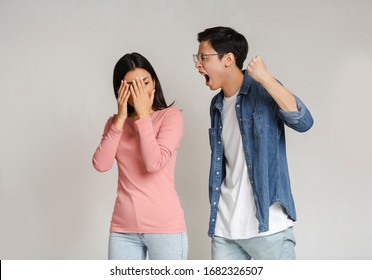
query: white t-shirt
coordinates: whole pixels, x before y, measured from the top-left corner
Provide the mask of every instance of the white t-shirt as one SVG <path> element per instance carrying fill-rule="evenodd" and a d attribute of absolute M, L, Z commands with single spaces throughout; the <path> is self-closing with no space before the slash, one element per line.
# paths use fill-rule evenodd
<path fill-rule="evenodd" d="M 284 230 L 293 225 L 293 221 L 287 216 L 280 204 L 275 204 L 270 207 L 269 218 L 269 231 L 261 233 L 258 232 L 258 221 L 256 217 L 256 209 L 254 201 L 252 187 L 249 180 L 247 167 L 244 154 L 243 145 L 235 109 L 237 93 L 233 96 L 228 98 L 224 98 L 223 105 L 222 120 L 223 124 L 222 137 L 226 168 L 226 176 L 221 186 L 221 194 L 219 202 L 216 224 L 215 235 L 230 239 L 246 239 L 258 236 L 263 236 L 273 234 Z"/>

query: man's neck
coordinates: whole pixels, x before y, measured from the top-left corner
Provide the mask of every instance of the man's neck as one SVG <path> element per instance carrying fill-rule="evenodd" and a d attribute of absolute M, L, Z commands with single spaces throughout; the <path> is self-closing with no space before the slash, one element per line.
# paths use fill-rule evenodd
<path fill-rule="evenodd" d="M 225 84 L 222 88 L 223 92 L 226 97 L 230 97 L 234 95 L 238 92 L 241 87 L 243 83 L 244 78 L 244 74 L 242 73 L 240 69 L 237 68 L 235 69 L 229 73 L 228 77 L 225 80 Z"/>

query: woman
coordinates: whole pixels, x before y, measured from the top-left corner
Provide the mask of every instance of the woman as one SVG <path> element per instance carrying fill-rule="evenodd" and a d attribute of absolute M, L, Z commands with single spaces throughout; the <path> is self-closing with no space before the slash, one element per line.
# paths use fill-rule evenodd
<path fill-rule="evenodd" d="M 118 109 L 118 113 L 109 118 L 105 126 L 101 142 L 93 157 L 93 164 L 96 170 L 103 172 L 111 169 L 115 158 L 118 166 L 118 183 L 117 196 L 111 222 L 109 244 L 109 259 L 187 259 L 187 237 L 184 216 L 174 184 L 174 173 L 177 151 L 179 147 L 183 131 L 183 119 L 180 111 L 167 105 L 164 98 L 160 82 L 153 68 L 147 59 L 138 53 L 131 53 L 123 56 L 116 64 L 113 75 L 113 83 Z"/>

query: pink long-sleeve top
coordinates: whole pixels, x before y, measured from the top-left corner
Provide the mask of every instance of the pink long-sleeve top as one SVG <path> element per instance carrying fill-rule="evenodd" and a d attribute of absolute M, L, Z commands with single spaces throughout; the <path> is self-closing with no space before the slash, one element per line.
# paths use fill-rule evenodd
<path fill-rule="evenodd" d="M 105 126 L 100 145 L 96 150 L 93 157 L 93 165 L 98 171 L 103 172 L 111 169 L 115 159 L 118 166 L 118 179 L 117 196 L 112 217 L 110 231 L 115 232 L 142 233 L 178 233 L 186 231 L 184 215 L 174 184 L 174 172 L 177 152 L 183 132 L 183 120 L 181 112 L 175 108 L 168 108 L 151 113 L 151 118 L 135 120 L 128 118 L 125 122 L 122 130 L 118 130 L 113 124 L 116 115 L 109 118 Z"/>

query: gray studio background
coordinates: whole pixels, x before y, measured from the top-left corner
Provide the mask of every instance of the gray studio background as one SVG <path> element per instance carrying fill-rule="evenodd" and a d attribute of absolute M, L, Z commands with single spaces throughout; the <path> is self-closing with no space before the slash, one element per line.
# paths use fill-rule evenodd
<path fill-rule="evenodd" d="M 190 259 L 210 259 L 210 239 L 206 236 L 209 211 L 207 190 L 210 152 L 208 139 L 209 117 L 209 103 L 213 95 L 193 66 L 192 54 L 197 52 L 196 34 L 208 27 L 219 25 L 231 26 L 248 38 L 250 49 L 245 66 L 257 53 L 263 57 L 271 73 L 307 104 L 315 120 L 315 126 L 304 135 L 287 130 L 287 146 L 292 184 L 298 215 L 295 231 L 298 259 L 372 259 L 371 186 L 371 116 L 372 28 L 370 17 L 372 5 L 370 1 L 320 1 L 182 0 L 131 1 L 119 0 L 97 1 L 0 0 L 0 259 L 106 259 L 109 225 L 116 193 L 117 167 L 106 173 L 98 173 L 92 167 L 91 158 L 98 144 L 106 119 L 117 111 L 111 83 L 113 66 L 124 53 L 136 51 L 146 56 L 155 68 L 164 88 L 167 101 L 176 100 L 176 106 L 182 109 L 185 123 L 184 134 L 176 168 L 176 185 L 185 213 L 188 227 Z"/>

